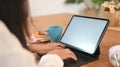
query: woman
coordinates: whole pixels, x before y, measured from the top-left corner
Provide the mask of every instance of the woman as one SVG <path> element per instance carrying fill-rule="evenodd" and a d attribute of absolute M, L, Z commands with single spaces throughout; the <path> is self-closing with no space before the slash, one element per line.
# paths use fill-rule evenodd
<path fill-rule="evenodd" d="M 72 52 L 68 49 L 63 49 L 64 46 L 63 45 L 58 43 L 54 43 L 53 45 L 48 44 L 43 46 L 40 45 L 29 45 L 29 48 L 26 44 L 25 34 L 27 36 L 29 36 L 29 32 L 27 27 L 28 9 L 28 4 L 27 0 L 0 0 L 0 66 L 3 67 L 37 67 L 38 65 L 35 64 L 34 56 L 27 50 L 30 50 L 34 52 L 36 52 L 43 55 L 43 56 L 40 61 L 39 64 L 39 67 L 63 67 L 64 64 L 62 60 L 69 58 L 71 58 L 75 60 L 77 60 L 77 59 L 73 52 Z M 43 47 L 45 48 L 43 50 L 42 46 Z"/>

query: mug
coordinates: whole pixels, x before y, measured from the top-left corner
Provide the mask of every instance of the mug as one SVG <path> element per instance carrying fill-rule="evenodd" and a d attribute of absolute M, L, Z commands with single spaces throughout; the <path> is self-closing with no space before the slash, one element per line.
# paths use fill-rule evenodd
<path fill-rule="evenodd" d="M 120 67 L 120 45 L 114 45 L 116 46 L 112 46 L 109 50 L 109 59 L 113 66 L 116 67 Z"/>
<path fill-rule="evenodd" d="M 62 26 L 49 26 L 48 29 L 48 34 L 50 38 L 50 41 L 53 42 L 59 42 L 60 36 L 61 38 L 62 30 Z"/>

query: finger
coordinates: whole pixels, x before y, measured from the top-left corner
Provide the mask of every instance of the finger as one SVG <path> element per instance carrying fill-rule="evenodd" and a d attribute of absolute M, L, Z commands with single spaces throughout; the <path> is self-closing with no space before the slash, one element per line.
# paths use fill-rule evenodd
<path fill-rule="evenodd" d="M 65 45 L 60 43 L 57 44 L 61 47 L 65 47 Z"/>
<path fill-rule="evenodd" d="M 60 43 L 55 43 L 53 44 L 59 47 L 65 47 L 65 45 Z"/>
<path fill-rule="evenodd" d="M 69 49 L 65 49 L 66 52 L 67 50 L 69 58 L 72 58 L 73 60 L 77 60 L 77 58 L 75 54 Z"/>
<path fill-rule="evenodd" d="M 72 54 L 68 54 L 68 58 L 70 58 L 76 61 L 77 59 L 77 57 L 76 56 Z"/>
<path fill-rule="evenodd" d="M 60 50 L 64 48 L 60 47 L 57 47 L 54 49 L 59 49 Z"/>

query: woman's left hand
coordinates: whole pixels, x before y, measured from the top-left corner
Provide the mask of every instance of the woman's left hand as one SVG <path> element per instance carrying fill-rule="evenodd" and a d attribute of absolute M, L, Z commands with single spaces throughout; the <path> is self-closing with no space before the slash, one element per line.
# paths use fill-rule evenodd
<path fill-rule="evenodd" d="M 46 44 L 40 45 L 33 44 L 28 47 L 32 52 L 38 53 L 42 55 L 48 53 L 50 51 L 54 50 L 55 49 L 64 48 L 64 45 L 60 43 L 50 43 Z"/>

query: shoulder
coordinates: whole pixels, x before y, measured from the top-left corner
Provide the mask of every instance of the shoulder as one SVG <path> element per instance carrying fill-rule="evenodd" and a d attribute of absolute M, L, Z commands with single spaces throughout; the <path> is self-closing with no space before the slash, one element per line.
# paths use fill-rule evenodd
<path fill-rule="evenodd" d="M 10 32 L 9 31 L 6 25 L 0 20 L 0 31 L 6 32 Z"/>
<path fill-rule="evenodd" d="M 3 64 L 0 63 L 1 66 L 2 64 L 2 67 L 9 67 L 7 66 L 12 67 L 36 67 L 36 65 L 34 61 L 35 61 L 35 59 L 32 53 L 31 53 L 27 50 L 23 48 L 22 48 L 21 44 L 17 38 L 17 37 L 14 36 L 9 30 L 5 24 L 1 21 L 0 22 L 0 54 L 1 58 L 0 56 L 0 62 L 3 62 Z"/>
<path fill-rule="evenodd" d="M 0 52 L 4 51 L 2 50 L 6 51 L 7 51 L 7 50 L 7 49 L 11 49 L 12 50 L 8 50 L 9 51 L 13 50 L 14 49 L 22 48 L 21 45 L 21 44 L 17 38 L 12 34 L 4 23 L 0 20 Z M 18 48 L 15 48 L 16 47 Z M 4 49 L 3 50 L 3 48 L 4 48 Z"/>

